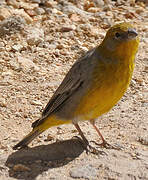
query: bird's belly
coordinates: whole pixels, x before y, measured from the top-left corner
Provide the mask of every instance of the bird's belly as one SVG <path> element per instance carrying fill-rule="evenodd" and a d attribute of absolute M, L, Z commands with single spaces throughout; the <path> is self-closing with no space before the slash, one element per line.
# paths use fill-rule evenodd
<path fill-rule="evenodd" d="M 87 92 L 85 96 L 82 99 L 80 103 L 75 112 L 75 116 L 77 117 L 81 117 L 82 120 L 87 120 L 94 119 L 109 111 L 114 105 L 118 102 L 125 92 L 128 86 L 128 82 L 127 81 L 123 82 L 124 81 L 121 81 L 117 82 L 113 82 L 97 88 L 93 88 Z M 112 85 L 109 85 L 110 84 Z"/>

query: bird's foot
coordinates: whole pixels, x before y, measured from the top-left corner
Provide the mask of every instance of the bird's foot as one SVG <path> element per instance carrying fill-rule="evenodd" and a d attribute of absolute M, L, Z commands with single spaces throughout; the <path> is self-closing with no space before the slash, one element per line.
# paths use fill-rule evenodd
<path fill-rule="evenodd" d="M 86 150 L 87 155 L 89 153 L 91 153 L 97 155 L 107 155 L 107 153 L 103 151 L 99 150 L 96 148 L 90 145 L 87 145 Z"/>
<path fill-rule="evenodd" d="M 100 142 L 100 144 L 94 141 L 90 141 L 93 143 L 98 146 L 108 149 L 122 150 L 124 148 L 122 146 L 117 144 L 113 145 L 109 144 L 108 142 L 104 140 L 101 144 Z"/>
<path fill-rule="evenodd" d="M 73 136 L 79 140 L 83 147 L 86 151 L 87 154 L 90 153 L 97 155 L 108 155 L 103 151 L 101 151 L 90 145 L 88 141 L 86 139 L 85 141 L 80 138 L 81 137 L 75 136 Z"/>

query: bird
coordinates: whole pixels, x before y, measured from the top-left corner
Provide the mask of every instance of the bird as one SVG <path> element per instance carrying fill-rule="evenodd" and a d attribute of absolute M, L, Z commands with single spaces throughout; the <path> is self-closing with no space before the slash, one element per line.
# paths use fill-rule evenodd
<path fill-rule="evenodd" d="M 114 25 L 108 30 L 105 37 L 100 44 L 87 52 L 80 58 L 75 62 L 45 107 L 42 113 L 41 118 L 32 123 L 32 131 L 13 147 L 14 150 L 20 149 L 25 147 L 35 138 L 49 128 L 60 125 L 72 123 L 74 125 L 86 146 L 89 146 L 89 142 L 82 131 L 79 125 L 79 122 L 84 121 L 89 121 L 97 132 L 102 141 L 101 146 L 107 147 L 108 143 L 104 138 L 96 124 L 100 116 L 106 113 L 119 101 L 126 91 L 130 83 L 134 69 L 136 53 L 137 53 L 139 45 L 139 36 L 136 30 L 132 24 L 127 22 L 122 22 Z"/>

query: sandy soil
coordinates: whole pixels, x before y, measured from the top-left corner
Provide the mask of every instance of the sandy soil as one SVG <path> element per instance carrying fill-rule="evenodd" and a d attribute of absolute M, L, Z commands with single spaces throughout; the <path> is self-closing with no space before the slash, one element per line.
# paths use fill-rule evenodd
<path fill-rule="evenodd" d="M 85 179 L 96 180 L 100 179 L 117 180 L 148 180 L 148 46 L 148 1 L 138 1 L 130 0 L 126 1 L 122 0 L 117 1 L 93 0 L 68 1 L 60 0 L 55 1 L 37 0 L 1 0 L 0 5 L 0 90 L 0 159 L 0 180 L 6 180 L 21 179 L 30 180 L 35 179 L 40 180 L 53 179 L 60 180 Z M 124 96 L 116 106 L 108 113 L 98 119 L 97 125 L 105 138 L 110 144 L 120 144 L 121 150 L 97 148 L 105 153 L 96 155 L 87 153 L 78 139 L 73 137 L 78 134 L 73 125 L 65 125 L 51 128 L 31 143 L 30 148 L 14 152 L 11 148 L 31 130 L 31 123 L 40 117 L 42 111 L 48 101 L 56 89 L 75 60 L 91 48 L 99 44 L 104 37 L 105 33 L 110 26 L 115 23 L 124 20 L 128 21 L 134 24 L 138 31 L 141 39 L 140 46 L 137 56 L 135 69 L 132 81 L 128 90 Z M 100 142 L 99 138 L 92 126 L 88 122 L 80 123 L 82 129 L 89 141 L 94 140 Z"/>

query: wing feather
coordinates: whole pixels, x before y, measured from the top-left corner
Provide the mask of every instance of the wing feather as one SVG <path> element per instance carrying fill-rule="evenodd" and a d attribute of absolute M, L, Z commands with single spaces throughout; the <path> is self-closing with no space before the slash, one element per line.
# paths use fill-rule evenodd
<path fill-rule="evenodd" d="M 83 77 L 87 78 L 88 77 L 83 75 L 84 71 L 86 71 L 84 68 L 84 61 L 88 60 L 90 56 L 91 56 L 95 49 L 91 49 L 93 50 L 88 51 L 86 55 L 80 59 L 76 61 L 64 79 L 61 84 L 55 92 L 51 99 L 50 99 L 48 103 L 44 109 L 42 113 L 42 118 L 34 122 L 32 125 L 33 128 L 37 126 L 43 122 L 46 116 L 48 116 L 52 113 L 56 112 L 60 108 L 82 85 L 84 81 L 84 79 Z"/>

